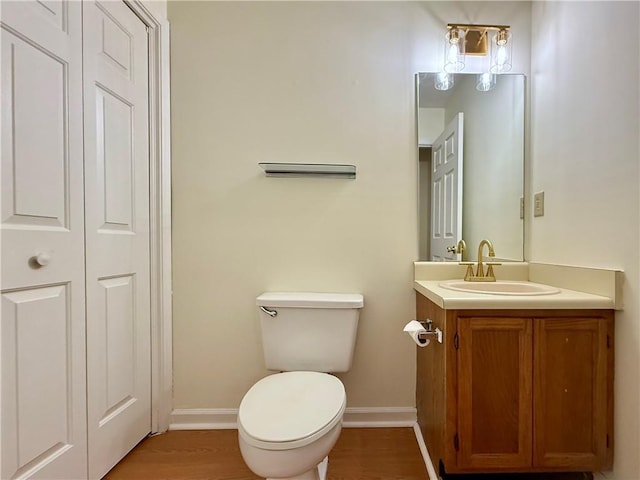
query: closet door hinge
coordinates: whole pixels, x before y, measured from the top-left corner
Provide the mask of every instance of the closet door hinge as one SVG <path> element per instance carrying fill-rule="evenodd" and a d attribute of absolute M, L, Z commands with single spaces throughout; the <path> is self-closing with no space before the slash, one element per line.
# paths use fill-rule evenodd
<path fill-rule="evenodd" d="M 453 342 L 454 340 L 454 346 L 457 351 L 459 348 L 459 336 L 457 332 L 456 332 L 454 336 Z"/>

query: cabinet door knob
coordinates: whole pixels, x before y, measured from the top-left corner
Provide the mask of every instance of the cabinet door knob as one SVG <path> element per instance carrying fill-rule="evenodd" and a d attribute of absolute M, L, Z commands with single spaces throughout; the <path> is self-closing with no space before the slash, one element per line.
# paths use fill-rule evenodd
<path fill-rule="evenodd" d="M 40 266 L 46 266 L 50 263 L 51 259 L 51 255 L 45 252 L 39 252 L 34 258 L 35 262 Z"/>

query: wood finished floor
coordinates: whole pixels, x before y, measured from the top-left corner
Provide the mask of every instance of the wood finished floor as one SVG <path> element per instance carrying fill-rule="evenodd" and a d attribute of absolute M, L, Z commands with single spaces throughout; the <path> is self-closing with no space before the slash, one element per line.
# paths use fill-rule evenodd
<path fill-rule="evenodd" d="M 236 430 L 207 430 L 203 431 L 172 431 L 145 439 L 103 478 L 106 480 L 260 480 L 244 464 L 239 449 Z M 412 428 L 348 428 L 342 430 L 341 435 L 329 458 L 328 480 L 424 480 L 429 478 Z"/>

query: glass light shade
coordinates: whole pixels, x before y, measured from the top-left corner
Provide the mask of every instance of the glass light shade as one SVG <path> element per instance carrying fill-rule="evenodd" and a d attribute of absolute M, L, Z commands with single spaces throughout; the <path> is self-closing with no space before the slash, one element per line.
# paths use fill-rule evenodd
<path fill-rule="evenodd" d="M 434 86 L 436 90 L 446 91 L 453 88 L 454 82 L 454 75 L 446 72 L 440 72 L 436 74 L 435 79 Z"/>
<path fill-rule="evenodd" d="M 510 71 L 512 67 L 512 39 L 510 31 L 506 30 L 501 30 L 493 36 L 491 40 L 491 63 L 490 72 L 496 74 L 506 73 Z"/>
<path fill-rule="evenodd" d="M 488 91 L 494 88 L 496 84 L 496 74 L 488 73 L 481 73 L 483 74 L 478 74 L 477 79 L 476 86 L 476 90 L 484 92 Z"/>
<path fill-rule="evenodd" d="M 452 28 L 446 34 L 444 58 L 444 71 L 450 73 L 455 73 L 463 70 L 465 63 L 465 31 L 456 28 Z"/>

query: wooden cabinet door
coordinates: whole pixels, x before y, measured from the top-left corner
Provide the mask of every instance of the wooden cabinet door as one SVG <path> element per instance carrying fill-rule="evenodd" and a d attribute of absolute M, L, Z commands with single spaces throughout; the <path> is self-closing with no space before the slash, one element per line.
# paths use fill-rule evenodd
<path fill-rule="evenodd" d="M 458 430 L 459 440 L 458 467 L 465 469 L 499 469 L 530 468 L 532 463 L 532 321 L 526 318 L 511 318 L 459 317 L 458 330 L 459 336 L 458 365 Z"/>
<path fill-rule="evenodd" d="M 534 410 L 534 466 L 597 471 L 602 467 L 606 457 L 607 413 L 607 322 L 601 318 L 535 319 Z"/>

